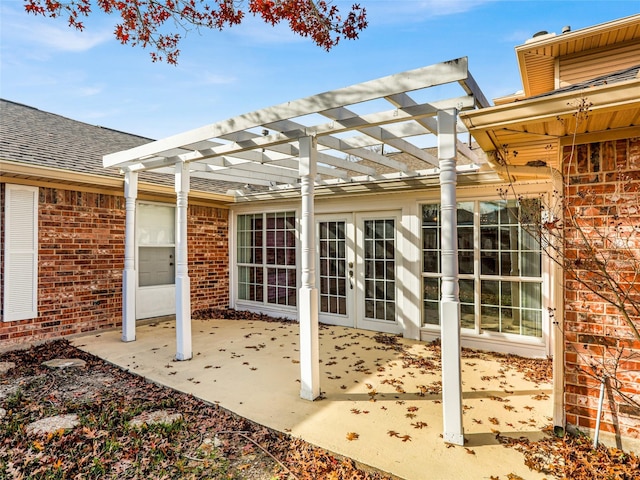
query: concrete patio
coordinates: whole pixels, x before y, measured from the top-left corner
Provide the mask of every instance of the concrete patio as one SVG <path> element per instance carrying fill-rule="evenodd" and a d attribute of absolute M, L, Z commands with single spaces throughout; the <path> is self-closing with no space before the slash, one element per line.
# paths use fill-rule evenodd
<path fill-rule="evenodd" d="M 439 347 L 369 331 L 329 326 L 320 328 L 322 400 L 311 402 L 300 399 L 298 325 L 294 323 L 245 320 L 192 320 L 194 359 L 187 361 L 175 361 L 176 342 L 175 322 L 171 320 L 137 326 L 135 342 L 122 343 L 120 330 L 77 337 L 72 341 L 75 346 L 153 381 L 215 403 L 242 416 L 274 429 L 285 432 L 336 453 L 408 480 L 484 479 L 495 478 L 506 479 L 509 473 L 527 479 L 546 478 L 526 468 L 521 454 L 498 443 L 494 436 L 498 430 L 504 435 L 534 439 L 542 436 L 541 429 L 550 424 L 552 404 L 550 383 L 537 384 L 524 378 L 523 374 L 489 354 L 465 351 L 462 361 L 465 447 L 446 445 L 443 440 Z"/>

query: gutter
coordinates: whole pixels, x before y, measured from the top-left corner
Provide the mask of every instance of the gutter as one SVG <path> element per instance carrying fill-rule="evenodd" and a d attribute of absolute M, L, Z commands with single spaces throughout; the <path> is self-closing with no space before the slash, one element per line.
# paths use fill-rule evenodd
<path fill-rule="evenodd" d="M 515 182 L 520 179 L 539 179 L 562 180 L 562 175 L 557 169 L 547 166 L 508 165 L 497 163 L 492 154 L 487 154 L 487 163 L 502 179 L 508 182 Z"/>

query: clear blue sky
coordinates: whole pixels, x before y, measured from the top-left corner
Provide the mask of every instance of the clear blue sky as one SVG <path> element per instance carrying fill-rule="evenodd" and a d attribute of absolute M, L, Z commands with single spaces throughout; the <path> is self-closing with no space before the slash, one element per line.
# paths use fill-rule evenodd
<path fill-rule="evenodd" d="M 540 30 L 559 33 L 566 24 L 575 30 L 635 14 L 640 11 L 639 0 L 526 1 L 472 0 L 361 0 L 369 15 L 369 26 L 357 41 L 344 41 L 328 53 L 292 33 L 285 27 L 274 28 L 249 17 L 243 25 L 223 31 L 192 31 L 183 42 L 178 66 L 151 62 L 148 51 L 138 47 L 123 46 L 111 35 L 117 18 L 104 15 L 92 15 L 83 33 L 67 28 L 65 20 L 35 17 L 24 13 L 22 0 L 0 0 L 0 97 L 78 120 L 157 139 L 257 109 L 391 74 L 464 56 L 469 57 L 469 69 L 489 99 L 512 93 L 521 88 L 514 48 Z M 336 0 L 337 4 L 347 9 L 351 2 Z"/>

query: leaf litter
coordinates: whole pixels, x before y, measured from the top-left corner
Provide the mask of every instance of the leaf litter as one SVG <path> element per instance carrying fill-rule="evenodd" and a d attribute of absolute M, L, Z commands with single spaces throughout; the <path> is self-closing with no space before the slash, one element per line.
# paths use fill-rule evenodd
<path fill-rule="evenodd" d="M 338 456 L 285 433 L 277 432 L 189 395 L 147 381 L 80 350 L 63 340 L 0 355 L 0 361 L 15 362 L 15 368 L 0 378 L 0 406 L 8 411 L 0 425 L 0 478 L 210 478 L 260 480 L 319 479 L 390 480 L 395 478 L 356 463 L 350 459 Z M 561 479 L 589 480 L 593 478 L 636 479 L 640 470 L 640 461 L 635 454 L 601 446 L 594 450 L 588 440 L 569 436 L 532 441 L 502 436 L 498 430 L 490 429 L 501 443 L 522 453 L 526 465 L 531 469 Z M 498 358 L 503 366 L 498 379 L 507 394 L 506 371 L 516 370 L 535 383 L 549 382 L 551 378 L 551 359 L 542 360 L 463 349 L 462 358 Z M 399 351 L 403 368 L 414 367 L 425 373 L 440 367 L 440 345 L 437 340 L 429 344 L 425 355 L 415 355 L 404 349 L 397 336 L 378 334 L 375 338 L 382 348 Z M 76 413 L 81 420 L 81 427 L 40 435 L 25 435 L 26 425 L 43 417 Z M 158 425 L 132 429 L 129 423 L 136 415 L 157 410 L 174 410 L 183 416 L 171 425 Z M 194 318 L 217 318 L 291 323 L 287 319 L 226 309 L 212 309 L 194 314 Z M 57 357 L 76 357 L 87 361 L 87 369 L 52 371 L 42 366 L 42 362 Z M 441 393 L 441 381 L 421 388 L 420 396 Z M 390 430 L 386 434 L 406 442 L 411 442 L 411 436 Z M 360 436 L 357 432 L 347 432 L 347 441 L 357 441 Z M 410 425 L 418 430 L 428 426 L 426 422 L 415 422 Z M 400 386 L 401 380 L 393 379 L 382 383 Z M 356 369 L 369 372 L 364 365 L 350 365 Z M 370 396 L 378 393 L 367 383 Z M 534 401 L 548 398 L 547 394 L 540 394 Z M 492 416 L 489 421 L 498 426 L 499 420 Z M 464 447 L 468 454 L 475 455 L 476 451 Z"/>
<path fill-rule="evenodd" d="M 391 480 L 390 476 L 359 465 L 350 459 L 340 457 L 287 434 L 272 430 L 187 394 L 150 382 L 74 347 L 65 340 L 58 340 L 26 349 L 10 351 L 0 356 L 0 361 L 12 361 L 16 366 L 0 378 L 0 404 L 8 412 L 0 422 L 0 478 L 26 479 L 30 478 L 173 479 L 179 478 L 202 479 L 206 478 L 260 480 L 318 479 Z M 77 415 L 81 424 L 74 428 L 62 428 L 50 433 L 27 434 L 27 426 L 33 422 L 59 415 Z M 153 418 L 153 412 L 167 410 L 181 415 L 170 423 L 148 424 L 134 427 L 131 421 L 145 413 Z M 41 363 L 54 358 L 78 358 L 87 362 L 86 368 L 51 370 Z M 357 433 L 350 436 L 356 441 Z"/>

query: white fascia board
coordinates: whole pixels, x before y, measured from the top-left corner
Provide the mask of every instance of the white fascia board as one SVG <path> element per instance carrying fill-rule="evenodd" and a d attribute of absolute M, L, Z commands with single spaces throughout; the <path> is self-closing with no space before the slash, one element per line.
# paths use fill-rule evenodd
<path fill-rule="evenodd" d="M 127 150 L 103 156 L 103 167 L 110 167 L 119 165 L 175 148 L 182 148 L 187 145 L 239 131 L 257 127 L 272 122 L 289 118 L 294 118 L 318 112 L 321 105 L 322 110 L 369 101 L 398 93 L 426 88 L 458 81 L 468 78 L 468 59 L 463 57 L 449 61 L 400 73 L 293 101 L 245 114 L 223 121 L 201 127 Z"/>

